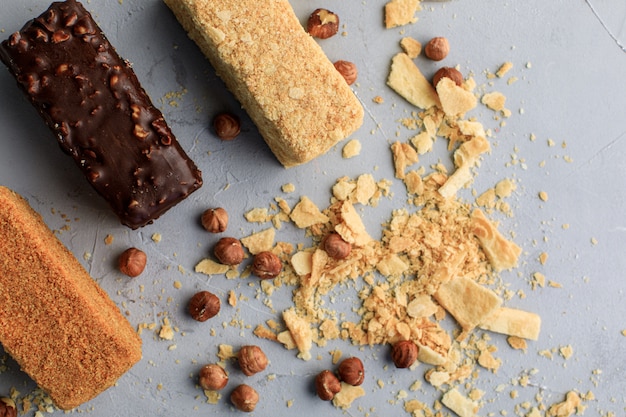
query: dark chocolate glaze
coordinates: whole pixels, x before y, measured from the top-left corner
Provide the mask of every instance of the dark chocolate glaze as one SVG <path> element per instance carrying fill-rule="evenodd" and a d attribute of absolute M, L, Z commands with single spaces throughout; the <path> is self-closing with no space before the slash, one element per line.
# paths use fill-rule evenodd
<path fill-rule="evenodd" d="M 78 1 L 55 2 L 41 16 L 28 22 L 20 31 L 13 34 L 0 45 L 0 57 L 17 80 L 18 84 L 54 133 L 62 150 L 71 156 L 98 193 L 104 197 L 124 224 L 134 229 L 150 223 L 202 185 L 201 173 L 181 147 L 158 109 L 154 107 L 128 62 L 122 60 L 90 15 Z"/>

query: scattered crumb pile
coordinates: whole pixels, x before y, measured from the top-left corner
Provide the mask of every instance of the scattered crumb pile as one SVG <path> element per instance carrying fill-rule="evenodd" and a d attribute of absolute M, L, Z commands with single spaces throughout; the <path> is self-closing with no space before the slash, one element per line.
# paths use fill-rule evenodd
<path fill-rule="evenodd" d="M 278 196 L 269 208 L 257 208 L 245 214 L 249 222 L 272 224 L 265 230 L 244 238 L 242 242 L 252 254 L 269 249 L 281 258 L 285 266 L 282 274 L 272 281 L 264 281 L 260 284 L 268 297 L 280 286 L 294 285 L 293 306 L 281 313 L 282 322 L 271 320 L 256 327 L 254 335 L 281 343 L 288 349 L 297 350 L 299 358 L 311 359 L 314 344 L 323 348 L 329 340 L 342 339 L 358 345 L 389 345 L 402 340 L 413 340 L 419 347 L 419 362 L 431 365 L 425 372 L 426 381 L 445 392 L 439 402 L 461 417 L 474 416 L 479 411 L 482 392 L 475 390 L 466 395 L 461 387 L 476 375 L 476 366 L 495 372 L 502 364 L 484 332 L 482 337 L 472 331 L 477 328 L 507 335 L 511 348 L 525 350 L 528 340 L 538 340 L 542 320 L 535 314 L 502 306 L 509 295 L 499 281 L 497 273 L 517 267 L 522 249 L 502 233 L 488 215 L 494 209 L 512 215 L 504 199 L 515 191 L 515 181 L 503 179 L 471 203 L 461 200 L 456 193 L 471 184 L 483 158 L 490 150 L 489 134 L 480 122 L 465 115 L 481 104 L 494 111 L 496 118 L 508 118 L 512 113 L 505 107 L 506 97 L 501 92 L 477 93 L 475 80 L 469 76 L 460 85 L 445 76 L 434 87 L 412 60 L 420 53 L 421 43 L 408 37 L 399 42 L 403 50 L 392 58 L 387 85 L 421 110 L 401 123 L 419 132 L 407 141 L 396 141 L 389 146 L 395 166 L 395 178 L 406 185 L 408 208 L 396 209 L 382 227 L 381 240 L 372 239 L 358 213 L 363 206 L 376 207 L 381 197 L 389 196 L 391 181 L 377 180 L 369 172 L 354 178 L 340 177 L 333 186 L 329 205 L 321 210 L 304 194 L 293 208 Z M 392 0 L 385 7 L 387 29 L 413 23 L 421 2 L 417 0 Z M 584 410 L 578 393 L 570 392 L 562 404 L 528 406 L 528 416 L 567 416 Z M 445 139 L 454 162 L 454 172 L 448 172 L 440 163 L 429 172 L 418 164 L 421 155 L 429 153 L 438 138 Z M 357 320 L 352 320 L 334 310 L 332 292 L 338 288 L 354 288 L 358 295 Z M 304 230 L 314 244 L 307 246 L 275 241 L 275 234 L 286 221 Z M 329 233 L 337 233 L 353 247 L 348 258 L 337 260 L 329 256 L 321 243 Z M 239 274 L 208 259 L 197 265 L 196 272 Z M 405 410 L 415 416 L 436 415 L 419 400 L 406 400 Z M 348 408 L 353 400 L 365 393 L 361 391 L 338 397 L 333 403 L 340 408 Z M 342 152 L 345 158 L 356 157 L 361 145 L 353 139 Z M 446 315 L 453 316 L 459 329 L 451 333 L 440 325 Z M 493 76 L 503 78 L 514 66 L 507 61 Z M 373 101 L 380 104 L 384 101 L 379 97 Z M 294 186 L 284 186 L 292 193 Z"/>

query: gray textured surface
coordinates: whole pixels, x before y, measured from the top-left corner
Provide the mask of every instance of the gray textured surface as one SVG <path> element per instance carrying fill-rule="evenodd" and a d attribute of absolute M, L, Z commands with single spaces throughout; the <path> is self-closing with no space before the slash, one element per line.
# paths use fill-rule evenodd
<path fill-rule="evenodd" d="M 0 183 L 24 194 L 54 230 L 69 226 L 58 235 L 126 313 L 132 324 L 161 323 L 166 315 L 178 329 L 174 341 L 160 341 L 153 331 L 144 331 L 144 358 L 117 385 L 80 409 L 94 416 L 235 414 L 225 397 L 216 405 L 207 404 L 193 377 L 202 363 L 216 360 L 217 343 L 238 345 L 252 341 L 251 328 L 221 324 L 236 320 L 253 326 L 278 315 L 263 304 L 264 296 L 246 281 L 194 274 L 193 266 L 207 254 L 214 240 L 198 226 L 198 216 L 207 206 L 224 206 L 231 214 L 231 233 L 244 236 L 263 227 L 246 223 L 241 214 L 250 209 L 268 206 L 279 194 L 293 205 L 304 194 L 324 208 L 336 177 L 370 172 L 378 179 L 393 179 L 389 143 L 413 135 L 397 121 L 414 109 L 385 86 L 389 62 L 404 34 L 424 41 L 433 36 L 448 36 L 453 50 L 444 63 L 473 74 L 483 91 L 502 90 L 513 113 L 501 128 L 490 111 L 480 106 L 473 114 L 494 132 L 492 153 L 483 160 L 474 188 L 479 192 L 508 176 L 519 184 L 511 202 L 514 218 L 500 218 L 503 231 L 514 230 L 516 242 L 525 249 L 519 269 L 501 276 L 513 291 L 524 290 L 526 298 L 515 297 L 506 304 L 539 313 L 543 319 L 542 335 L 524 354 L 510 349 L 503 336 L 491 336 L 503 364 L 495 375 L 484 369 L 473 386 L 484 390 L 482 414 L 526 415 L 522 402 L 535 403 L 538 394 L 546 405 L 562 401 L 567 390 L 593 391 L 596 399 L 586 402 L 585 416 L 623 415 L 626 410 L 625 351 L 626 308 L 624 301 L 626 258 L 623 253 L 626 229 L 625 198 L 626 106 L 625 3 L 617 0 L 540 1 L 463 0 L 425 3 L 417 23 L 402 29 L 382 30 L 382 1 L 291 1 L 302 22 L 313 8 L 324 6 L 340 14 L 347 34 L 321 42 L 331 60 L 346 59 L 356 63 L 361 73 L 355 91 L 368 110 L 364 126 L 354 136 L 364 145 L 360 157 L 342 160 L 340 145 L 307 165 L 285 170 L 275 160 L 254 127 L 163 3 L 155 0 L 107 1 L 85 3 L 120 54 L 132 62 L 138 77 L 204 175 L 205 186 L 152 225 L 135 232 L 123 227 L 92 190 L 18 91 L 8 72 L 0 69 Z M 358 349 L 342 341 L 314 349 L 314 359 L 306 363 L 274 343 L 259 341 L 272 362 L 267 372 L 245 380 L 257 386 L 262 398 L 255 415 L 404 415 L 401 391 L 431 406 L 441 394 L 426 386 L 415 393 L 407 390 L 415 380 L 423 380 L 424 365 L 412 372 L 393 370 L 384 347 Z M 331 347 L 364 357 L 367 366 L 366 394 L 345 413 L 313 397 L 312 377 L 330 364 Z M 249 298 L 233 308 L 226 305 L 213 325 L 194 323 L 184 312 L 187 298 L 202 287 L 224 297 L 232 289 Z M 48 6 L 44 1 L 3 0 L 0 27 L 4 39 Z M 243 117 L 243 135 L 229 144 L 218 141 L 208 128 L 211 115 L 222 109 L 234 109 Z M 148 270 L 133 281 L 120 275 L 114 266 L 117 254 L 130 245 L 141 247 L 149 254 Z M 375 237 L 392 209 L 405 206 L 404 185 L 394 180 L 394 197 L 382 200 L 379 207 L 362 211 L 369 231 Z M 6 395 L 12 386 L 27 396 L 35 386 L 11 359 L 4 361 L 8 369 L 0 374 L 0 394 Z M 532 290 L 527 282 L 536 270 L 563 287 Z M 505 79 L 486 80 L 485 71 L 494 71 L 506 60 L 515 66 Z M 419 163 L 427 167 L 438 160 L 451 163 L 443 145 Z M 298 243 L 306 240 L 300 232 L 287 228 L 278 232 L 278 239 Z M 271 297 L 277 312 L 290 304 L 289 288 Z M 336 308 L 351 309 L 353 293 L 338 290 Z M 429 76 L 437 67 L 420 56 L 418 64 Z M 566 361 L 557 350 L 570 344 L 575 354 Z M 295 193 L 282 194 L 281 184 L 295 183 Z M 533 369 L 528 386 L 520 386 L 517 380 Z M 545 267 L 536 260 L 542 251 L 550 254 Z M 378 94 L 386 99 L 382 106 L 371 103 Z M 547 203 L 537 199 L 539 190 L 549 194 Z M 244 377 L 233 371 L 232 382 L 244 382 Z M 546 350 L 555 352 L 551 360 L 537 353 Z M 150 239 L 155 232 L 163 237 L 159 244 Z M 115 237 L 111 246 L 103 242 L 108 234 Z M 508 76 L 519 77 L 513 85 L 506 84 Z"/>

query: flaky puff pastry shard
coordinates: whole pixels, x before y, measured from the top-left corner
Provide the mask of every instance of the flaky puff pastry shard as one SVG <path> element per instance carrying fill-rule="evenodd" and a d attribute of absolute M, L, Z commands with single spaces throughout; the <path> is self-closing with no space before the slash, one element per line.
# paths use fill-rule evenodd
<path fill-rule="evenodd" d="M 237 0 L 164 0 L 181 24 L 209 60 L 226 85 L 246 110 L 277 159 L 286 167 L 297 166 L 323 154 L 339 141 L 348 137 L 362 125 L 364 111 L 360 103 L 346 82 L 313 38 L 306 33 L 287 0 L 260 0 L 253 3 Z"/>

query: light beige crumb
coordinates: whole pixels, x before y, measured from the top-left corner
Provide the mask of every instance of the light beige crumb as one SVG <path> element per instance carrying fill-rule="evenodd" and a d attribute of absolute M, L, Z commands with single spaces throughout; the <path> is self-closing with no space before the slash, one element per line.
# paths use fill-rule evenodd
<path fill-rule="evenodd" d="M 388 29 L 413 23 L 417 21 L 415 15 L 418 10 L 420 10 L 420 0 L 390 0 L 385 6 L 385 27 Z"/>
<path fill-rule="evenodd" d="M 342 157 L 346 159 L 352 158 L 359 155 L 361 151 L 361 145 L 360 141 L 356 139 L 353 139 L 346 143 L 342 150 Z"/>
<path fill-rule="evenodd" d="M 175 282 L 174 280 L 173 287 L 176 289 L 181 289 L 182 287 L 182 282 L 177 280 Z"/>
<path fill-rule="evenodd" d="M 574 354 L 573 347 L 570 345 L 566 345 L 568 346 L 563 346 L 559 348 L 559 352 L 564 359 L 570 359 L 573 355 Z"/>
<path fill-rule="evenodd" d="M 110 245 L 112 244 L 114 240 L 114 236 L 110 234 L 107 234 L 104 240 L 105 245 Z"/>
<path fill-rule="evenodd" d="M 492 93 L 487 93 L 482 96 L 481 102 L 485 105 L 492 110 L 497 111 L 501 111 L 505 109 L 506 98 L 503 93 L 497 92 L 490 92 Z"/>
<path fill-rule="evenodd" d="M 321 212 L 319 208 L 307 197 L 303 196 L 291 212 L 290 217 L 295 224 L 300 228 L 305 228 L 320 223 L 325 223 L 329 221 L 329 218 Z"/>
<path fill-rule="evenodd" d="M 357 399 L 365 395 L 364 389 L 360 386 L 353 386 L 341 381 L 341 389 L 335 396 L 332 401 L 333 405 L 336 407 L 344 410 L 350 408 L 353 402 Z"/>
<path fill-rule="evenodd" d="M 274 228 L 269 228 L 262 231 L 247 236 L 240 239 L 243 246 L 247 248 L 250 253 L 254 255 L 264 251 L 269 251 L 273 248 L 275 241 L 275 234 L 276 232 Z"/>
<path fill-rule="evenodd" d="M 479 409 L 478 404 L 470 399 L 464 396 L 455 388 L 453 388 L 444 394 L 441 400 L 442 404 L 449 408 L 453 411 L 460 417 L 475 417 Z"/>
<path fill-rule="evenodd" d="M 538 194 L 538 195 L 540 199 L 541 200 L 545 202 L 548 201 L 548 193 L 544 191 L 540 191 Z"/>
<path fill-rule="evenodd" d="M 372 101 L 377 104 L 381 104 L 384 103 L 384 98 L 382 96 L 376 95 L 378 96 L 373 97 Z"/>
<path fill-rule="evenodd" d="M 264 223 L 264 222 L 268 221 L 270 217 L 268 213 L 268 208 L 253 208 L 245 213 L 244 216 L 248 222 Z"/>
<path fill-rule="evenodd" d="M 156 243 L 162 242 L 161 241 L 162 239 L 162 235 L 159 233 L 153 233 L 151 237 L 152 241 Z"/>
<path fill-rule="evenodd" d="M 546 414 L 546 417 L 568 417 L 576 413 L 578 409 L 581 405 L 581 400 L 577 392 L 571 391 L 566 394 L 566 399 L 562 402 L 554 404 L 549 408 Z"/>
<path fill-rule="evenodd" d="M 420 70 L 406 53 L 398 53 L 392 59 L 391 67 L 387 82 L 388 86 L 390 87 L 410 103 L 422 109 L 427 109 L 440 104 L 439 98 L 433 86 L 424 76 Z"/>
<path fill-rule="evenodd" d="M 496 76 L 500 78 L 504 77 L 513 67 L 513 63 L 511 62 L 504 62 L 496 72 Z"/>
<path fill-rule="evenodd" d="M 284 193 L 290 193 L 294 192 L 296 188 L 294 184 L 292 183 L 285 183 L 281 188 Z"/>
<path fill-rule="evenodd" d="M 227 273 L 229 271 L 229 267 L 226 265 L 224 265 L 207 258 L 200 261 L 195 267 L 195 272 L 202 273 L 206 275 L 219 275 Z"/>
<path fill-rule="evenodd" d="M 228 296 L 228 304 L 233 307 L 236 307 L 237 303 L 237 298 L 236 294 L 234 290 L 230 290 Z"/>
<path fill-rule="evenodd" d="M 418 57 L 422 50 L 422 44 L 417 40 L 411 37 L 405 37 L 401 39 L 400 44 L 403 50 L 409 57 L 413 59 Z"/>
<path fill-rule="evenodd" d="M 436 87 L 436 91 L 439 97 L 441 103 L 441 107 L 446 115 L 450 117 L 460 117 L 469 111 L 475 108 L 477 104 L 476 96 L 470 91 L 456 85 L 454 81 L 449 78 L 443 78 L 438 83 Z"/>

